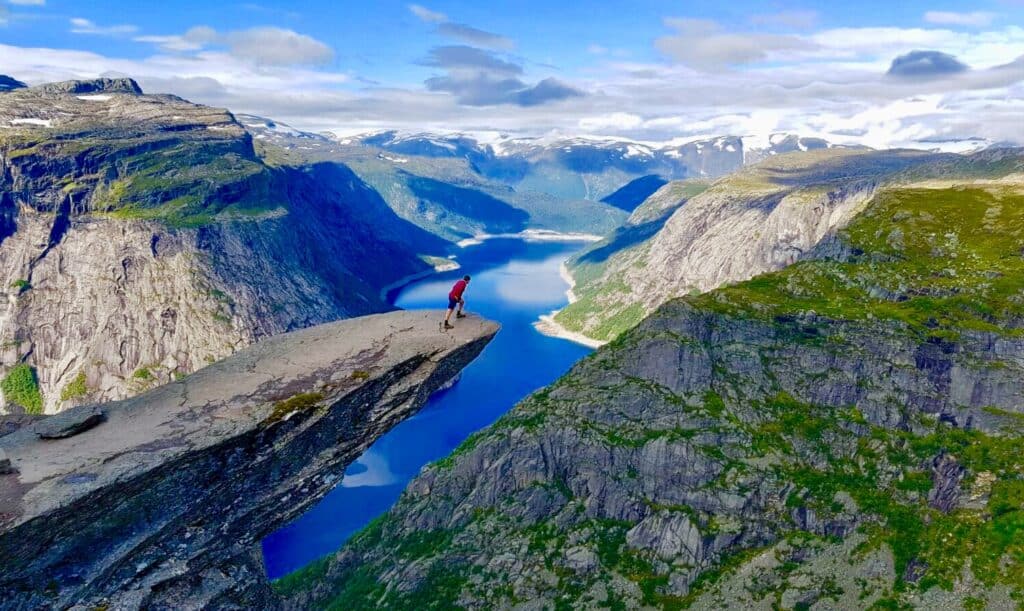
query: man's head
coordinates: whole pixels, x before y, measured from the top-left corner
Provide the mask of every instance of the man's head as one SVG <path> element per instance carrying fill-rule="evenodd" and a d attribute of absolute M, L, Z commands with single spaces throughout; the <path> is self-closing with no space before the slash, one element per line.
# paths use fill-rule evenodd
<path fill-rule="evenodd" d="M 470 275 L 465 275 L 462 279 L 468 283 L 471 279 Z"/>

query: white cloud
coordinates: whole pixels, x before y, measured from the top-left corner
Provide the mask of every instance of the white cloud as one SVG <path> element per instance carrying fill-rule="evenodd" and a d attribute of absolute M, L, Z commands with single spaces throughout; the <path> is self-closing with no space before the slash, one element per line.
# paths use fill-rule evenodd
<path fill-rule="evenodd" d="M 513 41 L 507 37 L 482 30 L 465 24 L 447 22 L 439 24 L 437 31 L 440 35 L 479 46 L 496 49 L 511 49 L 514 45 Z"/>
<path fill-rule="evenodd" d="M 587 132 L 600 132 L 635 129 L 643 124 L 643 118 L 635 114 L 623 112 L 616 112 L 603 115 L 584 117 L 579 120 L 578 124 L 581 129 Z"/>
<path fill-rule="evenodd" d="M 815 26 L 818 22 L 820 16 L 818 12 L 813 10 L 791 10 L 770 14 L 754 15 L 749 18 L 752 24 L 764 26 L 792 28 L 795 29 L 809 29 Z"/>
<path fill-rule="evenodd" d="M 678 62 L 703 70 L 708 70 L 762 61 L 767 59 L 772 52 L 805 49 L 812 45 L 807 41 L 794 36 L 772 34 L 727 32 L 717 23 L 712 20 L 684 18 L 666 18 L 664 24 L 676 30 L 675 34 L 659 38 L 654 42 L 657 49 Z"/>
<path fill-rule="evenodd" d="M 88 19 L 78 17 L 70 19 L 70 32 L 80 34 L 113 36 L 130 34 L 136 32 L 138 28 L 133 25 L 124 24 L 109 26 L 100 26 Z"/>
<path fill-rule="evenodd" d="M 940 25 L 951 25 L 973 27 L 983 27 L 988 26 L 992 23 L 996 16 L 994 13 L 981 11 L 967 12 L 929 11 L 924 14 L 924 20 L 929 23 Z"/>
<path fill-rule="evenodd" d="M 31 83 L 116 73 L 136 77 L 146 91 L 176 93 L 198 102 L 269 117 L 312 131 L 330 130 L 345 133 L 391 128 L 425 131 L 487 131 L 523 135 L 588 133 L 650 141 L 791 131 L 843 143 L 859 142 L 875 146 L 935 146 L 936 141 L 975 136 L 1024 143 L 1024 58 L 1024 28 L 1015 26 L 966 30 L 950 27 L 821 29 L 767 39 L 778 44 L 747 46 L 735 42 L 747 32 L 728 30 L 715 22 L 673 22 L 671 38 L 690 36 L 698 43 L 696 52 L 667 47 L 670 59 L 646 62 L 617 60 L 617 49 L 591 55 L 592 65 L 566 75 L 528 60 L 476 49 L 477 58 L 461 47 L 434 52 L 424 61 L 443 79 L 422 87 L 368 85 L 359 77 L 331 67 L 285 66 L 284 61 L 309 61 L 310 53 L 276 54 L 269 62 L 230 44 L 231 33 L 202 28 L 171 36 L 138 35 L 161 51 L 150 57 L 132 60 L 70 50 L 32 49 L 0 45 L 6 73 Z M 945 53 L 970 66 L 970 70 L 938 74 L 926 80 L 885 76 L 894 59 L 917 49 Z M 479 79 L 480 73 L 505 79 Z M 355 80 L 361 83 L 358 89 L 346 87 Z M 504 104 L 497 113 L 491 103 Z"/>
<path fill-rule="evenodd" d="M 229 32 L 222 36 L 233 56 L 252 59 L 261 64 L 282 66 L 293 65 L 324 64 L 332 60 L 334 55 L 333 50 L 325 44 L 311 37 L 290 30 L 273 27 L 260 27 L 241 31 Z"/>
<path fill-rule="evenodd" d="M 203 48 L 203 43 L 192 41 L 185 36 L 175 35 L 145 35 L 133 37 L 133 41 L 148 43 L 156 45 L 162 49 L 168 51 L 178 52 L 191 51 L 197 51 Z"/>
<path fill-rule="evenodd" d="M 219 32 L 207 26 L 196 26 L 180 35 L 144 35 L 133 37 L 135 41 L 156 45 L 163 50 L 173 52 L 187 52 L 198 51 L 213 46 L 226 47 L 229 54 L 238 58 L 252 61 L 262 65 L 275 66 L 316 65 L 328 63 L 334 58 L 334 52 L 328 45 L 311 37 L 291 30 L 273 27 L 262 27 L 237 31 Z"/>
<path fill-rule="evenodd" d="M 419 19 L 427 23 L 443 23 L 448 21 L 448 17 L 442 13 L 433 11 L 417 4 L 411 4 L 407 6 L 411 12 Z"/>

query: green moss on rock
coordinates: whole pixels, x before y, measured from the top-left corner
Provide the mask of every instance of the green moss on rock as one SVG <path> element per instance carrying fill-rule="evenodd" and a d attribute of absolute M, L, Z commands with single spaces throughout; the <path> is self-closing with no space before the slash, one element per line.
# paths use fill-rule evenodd
<path fill-rule="evenodd" d="M 35 368 L 23 363 L 17 365 L 11 369 L 0 383 L 0 389 L 3 393 L 6 401 L 14 403 L 24 408 L 27 413 L 34 414 L 41 414 L 43 410 L 43 398 L 39 386 Z"/>
<path fill-rule="evenodd" d="M 65 385 L 61 392 L 61 401 L 63 402 L 83 397 L 87 395 L 89 391 L 87 387 L 85 371 L 80 371 L 72 380 Z"/>

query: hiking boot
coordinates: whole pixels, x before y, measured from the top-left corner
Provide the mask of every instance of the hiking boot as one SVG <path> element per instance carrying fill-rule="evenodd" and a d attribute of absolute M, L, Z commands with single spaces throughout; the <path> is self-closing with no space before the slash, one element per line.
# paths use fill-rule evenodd
<path fill-rule="evenodd" d="M 444 327 L 442 327 L 446 330 L 454 329 L 455 327 L 447 321 L 444 322 Z"/>
<path fill-rule="evenodd" d="M 461 312 L 457 312 L 456 315 L 457 318 L 465 318 L 467 315 Z"/>

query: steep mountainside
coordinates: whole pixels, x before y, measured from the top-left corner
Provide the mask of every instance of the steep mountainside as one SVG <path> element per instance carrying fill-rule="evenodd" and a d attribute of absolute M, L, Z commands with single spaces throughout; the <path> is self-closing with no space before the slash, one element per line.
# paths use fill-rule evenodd
<path fill-rule="evenodd" d="M 0 286 L 6 297 L 0 313 L 0 377 L 4 377 L 4 410 L 55 411 L 80 402 L 121 398 L 194 370 L 264 336 L 325 321 L 389 309 L 379 298 L 380 288 L 403 276 L 430 269 L 418 255 L 443 252 L 444 242 L 395 216 L 381 198 L 344 166 L 325 163 L 294 167 L 270 167 L 256 154 L 251 137 L 228 111 L 195 105 L 172 95 L 143 95 L 133 80 L 103 80 L 14 89 L 0 94 Z"/>
<path fill-rule="evenodd" d="M 926 183 L 878 191 L 849 224 L 795 265 L 739 284 L 666 303 L 644 322 L 587 358 L 551 387 L 536 393 L 412 482 L 395 508 L 355 537 L 343 550 L 276 584 L 294 609 L 320 605 L 336 608 L 508 608 L 895 609 L 1012 609 L 1024 604 L 1024 383 L 1024 174 L 995 179 L 950 179 L 935 171 Z M 987 160 L 988 175 L 1007 165 L 1005 158 Z"/>
<path fill-rule="evenodd" d="M 631 213 L 647 199 L 668 182 L 657 175 L 648 175 L 633 180 L 613 193 L 605 197 L 603 201 Z"/>
<path fill-rule="evenodd" d="M 339 140 L 299 131 L 263 118 L 242 115 L 241 123 L 252 133 L 258 148 L 269 160 L 289 163 L 342 162 L 376 190 L 399 216 L 446 240 L 457 241 L 481 234 L 515 233 L 527 229 L 543 229 L 563 232 L 606 233 L 621 223 L 625 215 L 621 210 L 604 203 L 512 186 L 488 176 L 475 164 L 477 148 L 466 148 L 463 155 L 441 154 L 435 148 L 451 153 L 449 149 L 428 141 L 419 142 L 419 146 L 379 148 L 377 139 Z"/>
<path fill-rule="evenodd" d="M 720 180 L 698 194 L 683 189 L 669 218 L 652 223 L 633 220 L 620 231 L 627 239 L 616 238 L 576 257 L 568 267 L 577 284 L 573 289 L 578 300 L 557 314 L 555 320 L 567 329 L 601 340 L 611 339 L 671 298 L 709 289 L 783 267 L 810 251 L 820 240 L 856 214 L 881 186 L 912 167 L 960 157 L 908 151 L 877 152 L 845 149 L 833 149 L 778 155 Z M 672 191 L 656 193 L 654 207 L 665 210 L 661 203 Z"/>

